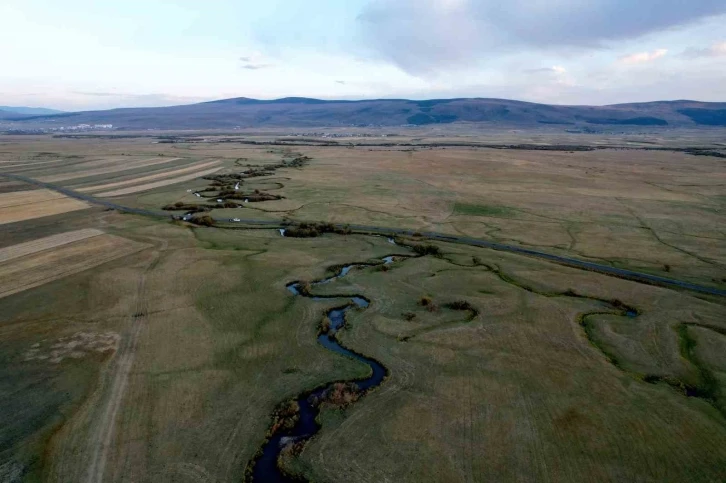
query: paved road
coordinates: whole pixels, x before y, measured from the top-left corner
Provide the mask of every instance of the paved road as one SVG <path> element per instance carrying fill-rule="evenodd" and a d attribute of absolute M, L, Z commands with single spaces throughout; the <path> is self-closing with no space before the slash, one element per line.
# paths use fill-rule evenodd
<path fill-rule="evenodd" d="M 536 250 L 484 240 L 467 237 L 457 236 L 433 232 L 421 232 L 410 230 L 362 225 L 352 225 L 336 224 L 338 228 L 348 227 L 355 232 L 376 234 L 390 236 L 419 234 L 428 239 L 462 244 L 481 247 L 525 255 L 576 268 L 592 271 L 633 281 L 672 288 L 678 288 L 711 295 L 726 296 L 726 290 L 624 269 L 552 254 Z M 171 219 L 171 215 L 164 212 L 128 207 L 109 201 L 101 199 L 50 183 L 46 183 L 20 175 L 0 173 L 1 177 L 21 181 L 41 187 L 59 192 L 67 196 L 127 213 L 131 213 L 159 218 Z M 283 226 L 281 221 L 246 219 L 239 219 L 242 224 L 264 225 L 275 227 Z M 230 221 L 226 218 L 215 221 Z"/>

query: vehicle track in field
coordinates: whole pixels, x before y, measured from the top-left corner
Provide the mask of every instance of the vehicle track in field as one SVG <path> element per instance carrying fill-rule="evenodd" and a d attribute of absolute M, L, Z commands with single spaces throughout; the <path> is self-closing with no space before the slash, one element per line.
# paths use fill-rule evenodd
<path fill-rule="evenodd" d="M 147 317 L 149 309 L 146 288 L 146 282 L 147 274 L 156 267 L 161 257 L 161 253 L 167 249 L 168 243 L 165 239 L 152 238 L 160 243 L 159 247 L 153 251 L 151 260 L 140 275 L 137 285 L 135 300 L 133 311 L 130 315 L 130 329 L 123 339 L 115 356 L 112 368 L 108 377 L 110 386 L 107 391 L 108 396 L 95 432 L 89 439 L 88 446 L 90 450 L 89 464 L 86 474 L 86 483 L 103 483 L 106 465 L 113 442 L 118 413 L 122 405 L 139 343 L 140 334 L 147 321 Z"/>

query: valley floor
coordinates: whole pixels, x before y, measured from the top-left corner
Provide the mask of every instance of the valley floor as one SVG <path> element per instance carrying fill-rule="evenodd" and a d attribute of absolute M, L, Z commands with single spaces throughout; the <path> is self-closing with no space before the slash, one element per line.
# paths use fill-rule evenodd
<path fill-rule="evenodd" d="M 113 203 L 167 214 L 167 219 L 120 213 L 13 180 L 0 181 L 0 212 L 7 213 L 0 238 L 0 481 L 238 481 L 249 477 L 265 440 L 294 424 L 298 414 L 288 402 L 318 387 L 364 379 L 371 369 L 364 363 L 329 351 L 317 343 L 329 310 L 347 304 L 354 295 L 369 301 L 367 308 L 348 310 L 345 326 L 333 335 L 343 346 L 383 364 L 388 376 L 365 395 L 345 383 L 316 403 L 320 428 L 311 440 L 287 440 L 278 463 L 284 473 L 313 481 L 716 481 L 726 479 L 726 301 L 724 297 L 647 285 L 515 254 L 410 236 L 401 238 L 329 233 L 310 238 L 282 237 L 276 228 L 229 222 L 207 226 L 171 220 L 170 216 L 203 207 L 195 216 L 364 224 L 473 236 L 726 290 L 725 159 L 668 152 L 602 150 L 582 152 L 476 149 L 392 150 L 332 147 L 253 147 L 221 143 L 156 145 L 145 141 L 30 138 L 0 144 L 0 171 L 54 183 Z M 287 285 L 329 278 L 351 263 L 361 264 L 328 283 L 309 286 L 314 299 L 293 295 Z"/>

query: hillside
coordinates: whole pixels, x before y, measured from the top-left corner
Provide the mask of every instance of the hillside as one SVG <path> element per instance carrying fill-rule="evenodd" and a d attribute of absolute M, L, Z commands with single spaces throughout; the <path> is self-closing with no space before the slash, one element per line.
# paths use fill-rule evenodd
<path fill-rule="evenodd" d="M 50 115 L 9 117 L 19 125 L 43 125 L 112 124 L 118 129 L 211 129 L 245 127 L 335 127 L 377 125 L 386 126 L 444 124 L 459 122 L 494 123 L 523 127 L 548 125 L 573 126 L 670 126 L 674 127 L 703 126 L 726 126 L 726 103 L 708 103 L 693 101 L 670 101 L 602 106 L 567 106 L 538 104 L 511 100 L 475 98 L 421 100 L 387 99 L 351 101 L 325 100 L 293 97 L 274 100 L 260 100 L 245 98 L 236 98 L 174 107 L 133 108 L 78 112 Z"/>
<path fill-rule="evenodd" d="M 64 111 L 57 110 L 53 109 L 18 106 L 0 106 L 0 111 L 7 113 L 25 115 L 50 115 L 63 113 Z"/>

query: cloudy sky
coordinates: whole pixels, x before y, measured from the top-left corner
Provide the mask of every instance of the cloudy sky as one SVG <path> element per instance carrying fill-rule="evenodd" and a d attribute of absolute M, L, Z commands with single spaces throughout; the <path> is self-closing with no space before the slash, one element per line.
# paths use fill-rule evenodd
<path fill-rule="evenodd" d="M 273 98 L 291 96 L 330 98 L 387 98 L 499 97 L 558 104 L 601 104 L 668 99 L 726 100 L 726 0 L 304 0 L 1 0 L 0 11 L 0 105 L 42 106 L 68 110 L 181 104 L 230 97 Z"/>

